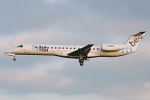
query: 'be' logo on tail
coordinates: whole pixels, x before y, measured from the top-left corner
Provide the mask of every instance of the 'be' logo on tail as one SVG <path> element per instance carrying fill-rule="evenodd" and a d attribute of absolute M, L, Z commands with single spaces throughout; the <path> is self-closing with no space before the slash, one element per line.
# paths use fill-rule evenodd
<path fill-rule="evenodd" d="M 128 43 L 132 44 L 131 45 L 131 46 L 135 46 L 137 42 L 138 43 L 139 42 L 139 38 L 135 38 L 134 41 Z"/>

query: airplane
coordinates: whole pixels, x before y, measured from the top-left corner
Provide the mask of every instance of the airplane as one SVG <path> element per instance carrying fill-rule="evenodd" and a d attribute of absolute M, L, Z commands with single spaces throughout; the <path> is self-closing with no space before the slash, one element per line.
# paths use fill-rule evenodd
<path fill-rule="evenodd" d="M 79 59 L 80 66 L 83 66 L 84 61 L 90 59 L 88 58 L 101 57 L 117 57 L 127 55 L 133 53 L 137 51 L 137 47 L 140 41 L 140 39 L 142 39 L 145 34 L 146 31 L 143 31 L 131 36 L 124 44 L 103 44 L 100 46 L 92 46 L 95 44 L 89 44 L 85 46 L 66 45 L 34 45 L 36 44 L 30 45 L 20 45 L 13 49 L 6 52 L 5 52 L 8 56 L 12 56 L 14 57 L 13 60 L 16 61 L 16 55 L 50 55 L 62 57 L 68 58 L 72 58 Z"/>

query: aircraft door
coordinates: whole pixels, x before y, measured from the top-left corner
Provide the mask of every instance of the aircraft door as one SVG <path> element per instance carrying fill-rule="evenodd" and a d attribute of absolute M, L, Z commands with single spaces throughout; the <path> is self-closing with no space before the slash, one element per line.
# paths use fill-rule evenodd
<path fill-rule="evenodd" d="M 24 44 L 23 49 L 24 54 L 28 54 L 30 51 L 29 52 L 30 48 L 29 45 L 25 45 Z"/>

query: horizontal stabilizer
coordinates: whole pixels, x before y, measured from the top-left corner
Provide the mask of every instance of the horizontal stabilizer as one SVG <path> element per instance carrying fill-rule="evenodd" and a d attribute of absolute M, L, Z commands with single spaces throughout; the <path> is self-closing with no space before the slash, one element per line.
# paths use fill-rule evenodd
<path fill-rule="evenodd" d="M 145 32 L 147 31 L 142 31 L 144 32 L 140 32 L 132 36 L 141 36 L 145 35 Z"/>

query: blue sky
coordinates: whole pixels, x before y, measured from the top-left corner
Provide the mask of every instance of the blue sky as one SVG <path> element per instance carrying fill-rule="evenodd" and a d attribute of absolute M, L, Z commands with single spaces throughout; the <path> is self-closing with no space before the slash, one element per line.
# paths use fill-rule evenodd
<path fill-rule="evenodd" d="M 150 42 L 149 36 L 150 26 L 150 15 L 149 11 L 150 7 L 150 1 L 148 0 L 101 0 L 23 0 L 0 0 L 0 100 L 47 100 L 51 99 L 56 100 L 84 100 L 82 99 L 91 100 L 91 99 L 98 100 L 150 100 L 150 79 L 149 68 L 150 62 L 149 58 Z M 94 58 L 89 61 L 86 61 L 84 67 L 79 66 L 78 60 L 49 56 L 17 56 L 17 61 L 13 62 L 12 58 L 4 54 L 4 51 L 8 50 L 20 44 L 49 44 L 56 45 L 54 44 L 65 45 L 86 45 L 90 43 L 100 46 L 104 43 L 118 44 L 123 43 L 133 34 L 140 32 L 141 31 L 147 31 L 146 35 L 139 45 L 137 52 L 131 55 L 115 58 Z"/>

